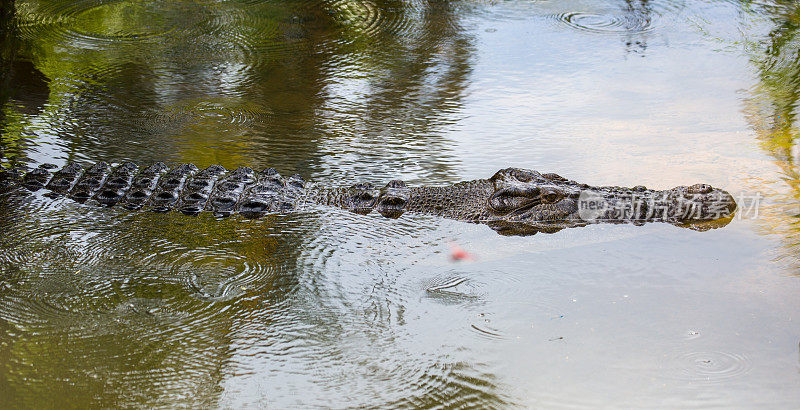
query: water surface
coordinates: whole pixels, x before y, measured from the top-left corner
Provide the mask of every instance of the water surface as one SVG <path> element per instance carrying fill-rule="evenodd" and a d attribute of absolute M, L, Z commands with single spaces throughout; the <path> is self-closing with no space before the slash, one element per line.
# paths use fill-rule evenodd
<path fill-rule="evenodd" d="M 503 237 L 485 226 L 407 214 L 396 220 L 324 208 L 254 220 L 102 209 L 20 193 L 0 197 L 0 398 L 16 407 L 68 406 L 355 407 L 794 407 L 800 400 L 800 259 L 800 179 L 797 114 L 800 91 L 800 8 L 790 1 L 282 1 L 20 1 L 2 12 L 1 165 L 98 161 L 268 167 L 330 185 L 403 179 L 410 184 L 441 184 L 486 177 L 509 165 L 556 173 L 589 184 L 662 188 L 704 182 L 726 189 L 739 198 L 740 212 L 727 227 L 701 232 L 665 225 L 599 225 L 525 237 Z M 451 242 L 476 256 L 473 261 L 450 261 Z"/>

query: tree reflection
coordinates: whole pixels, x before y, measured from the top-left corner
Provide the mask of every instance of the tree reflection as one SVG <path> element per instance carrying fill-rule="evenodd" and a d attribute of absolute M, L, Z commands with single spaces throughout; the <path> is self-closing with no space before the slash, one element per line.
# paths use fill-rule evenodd
<path fill-rule="evenodd" d="M 192 161 L 202 166 L 211 164 L 272 166 L 281 171 L 332 175 L 396 173 L 407 168 L 433 178 L 451 177 L 451 159 L 441 135 L 452 122 L 470 72 L 470 38 L 460 29 L 454 7 L 447 2 L 291 2 L 278 5 L 222 2 L 188 8 L 178 5 L 154 12 L 142 1 L 100 5 L 90 10 L 69 10 L 72 20 L 26 13 L 21 17 L 28 28 L 24 39 L 30 43 L 41 69 L 54 83 L 49 110 L 37 118 L 38 126 L 19 131 L 29 135 L 55 135 L 64 155 L 87 159 Z M 352 160 L 344 161 L 340 157 L 345 151 Z"/>
<path fill-rule="evenodd" d="M 624 41 L 627 53 L 631 53 L 644 54 L 647 48 L 647 40 L 645 35 L 642 31 L 642 27 L 646 27 L 650 25 L 652 19 L 653 11 L 649 0 L 625 0 L 625 6 L 623 7 L 624 15 L 624 23 L 623 27 L 626 32 Z"/>
<path fill-rule="evenodd" d="M 275 167 L 281 171 L 347 178 L 349 174 L 394 175 L 408 171 L 443 180 L 454 178 L 443 134 L 454 120 L 471 71 L 471 39 L 460 26 L 458 10 L 447 1 L 309 2 L 262 3 L 219 1 L 188 5 L 182 2 L 60 2 L 28 1 L 18 17 L 25 29 L 18 37 L 38 70 L 50 79 L 47 103 L 34 112 L 6 104 L 4 141 L 27 139 L 64 158 L 178 162 Z M 318 337 L 335 351 L 347 351 L 346 336 L 361 331 L 390 341 L 396 323 L 380 315 L 355 327 L 332 313 L 359 314 L 352 311 L 328 311 L 331 321 L 321 322 L 314 308 L 323 304 L 297 278 L 304 248 L 322 234 L 310 217 L 299 224 L 266 219 L 255 222 L 144 214 L 87 214 L 73 207 L 32 213 L 31 203 L 22 200 L 1 211 L 16 219 L 1 235 L 0 271 L 6 279 L 14 268 L 25 281 L 1 295 L 0 336 L 9 342 L 1 345 L 3 398 L 33 406 L 46 396 L 55 405 L 94 406 L 216 405 L 226 379 L 243 370 L 235 366 L 236 338 L 258 344 L 276 360 L 293 353 L 279 348 Z M 493 375 L 483 374 L 480 381 L 441 380 L 442 401 L 476 400 L 488 406 L 503 404 Z M 448 354 L 436 355 L 441 368 L 470 368 L 470 363 L 449 364 Z M 311 277 L 330 282 L 321 264 L 312 266 Z M 367 303 L 384 304 L 381 294 L 369 294 Z M 19 152 L 41 161 L 49 160 L 33 150 Z M 299 291 L 310 301 L 293 301 Z M 353 242 L 369 243 L 368 236 Z"/>
<path fill-rule="evenodd" d="M 14 1 L 5 1 L 0 4 L 0 159 L 17 156 L 22 153 L 21 143 L 20 139 L 10 136 L 7 127 L 8 122 L 13 121 L 21 115 L 32 115 L 37 113 L 46 102 L 48 94 L 47 80 L 44 76 L 34 65 L 28 52 L 23 49 L 24 43 L 20 41 L 15 18 L 15 6 Z M 12 113 L 11 118 L 7 118 L 8 113 Z"/>
<path fill-rule="evenodd" d="M 0 94 L 0 103 L 4 106 L 8 100 L 9 96 L 11 65 L 15 50 L 15 44 L 13 31 L 14 27 L 12 21 L 14 13 L 14 4 L 12 0 L 11 2 L 4 2 L 0 3 Z M 0 121 L 5 118 L 0 110 Z"/>
<path fill-rule="evenodd" d="M 761 177 L 762 184 L 756 188 L 766 192 L 771 203 L 764 206 L 759 218 L 767 232 L 779 234 L 786 242 L 792 261 L 800 246 L 800 210 L 796 207 L 800 199 L 800 159 L 798 155 L 798 142 L 797 109 L 800 96 L 800 5 L 790 1 L 776 1 L 767 3 L 743 3 L 749 12 L 768 18 L 772 25 L 770 32 L 756 50 L 752 60 L 757 69 L 760 82 L 754 89 L 754 95 L 746 101 L 745 113 L 759 140 L 759 144 L 774 160 L 780 171 L 780 183 L 772 183 Z M 800 268 L 800 263 L 795 267 Z"/>

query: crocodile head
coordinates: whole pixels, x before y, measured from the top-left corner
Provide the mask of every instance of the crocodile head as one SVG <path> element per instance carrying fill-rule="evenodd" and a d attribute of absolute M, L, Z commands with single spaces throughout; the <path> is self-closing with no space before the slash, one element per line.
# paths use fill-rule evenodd
<path fill-rule="evenodd" d="M 487 214 L 490 225 L 501 233 L 512 235 L 524 235 L 541 231 L 552 232 L 568 227 L 582 226 L 593 223 L 642 223 L 660 221 L 697 230 L 703 230 L 725 226 L 736 209 L 736 203 L 731 195 L 725 191 L 703 184 L 677 187 L 663 191 L 647 189 L 641 186 L 631 188 L 611 187 L 594 187 L 572 181 L 555 174 L 542 174 L 536 171 L 516 168 L 507 168 L 499 171 L 487 181 L 493 185 L 493 191 L 489 197 Z"/>

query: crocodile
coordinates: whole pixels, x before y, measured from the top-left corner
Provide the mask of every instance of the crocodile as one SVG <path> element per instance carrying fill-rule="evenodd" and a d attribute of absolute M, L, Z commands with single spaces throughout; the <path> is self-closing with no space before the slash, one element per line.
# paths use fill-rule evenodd
<path fill-rule="evenodd" d="M 160 162 L 144 167 L 128 161 L 115 166 L 101 161 L 84 167 L 73 161 L 60 168 L 51 164 L 44 164 L 32 169 L 25 167 L 0 168 L 0 185 L 44 192 L 48 198 L 67 197 L 77 202 L 109 207 L 116 206 L 131 210 L 147 210 L 155 212 L 179 211 L 188 215 L 210 212 L 219 217 L 239 214 L 252 219 L 268 213 L 285 213 L 299 211 L 309 206 L 333 206 L 364 215 L 374 211 L 388 218 L 397 218 L 406 213 L 424 214 L 462 221 L 485 224 L 505 235 L 529 235 L 539 232 L 553 233 L 561 229 L 599 223 L 630 223 L 663 222 L 696 230 L 704 230 L 726 225 L 735 212 L 736 202 L 728 192 L 705 184 L 681 186 L 665 190 L 654 190 L 639 186 L 630 188 L 581 184 L 558 175 L 519 168 L 503 168 L 489 178 L 465 181 L 445 186 L 409 186 L 401 180 L 392 180 L 383 187 L 364 182 L 344 187 L 323 187 L 306 181 L 298 175 L 283 177 L 273 167 L 258 172 L 246 166 L 230 170 L 216 164 L 202 170 L 190 163 L 171 168 Z"/>

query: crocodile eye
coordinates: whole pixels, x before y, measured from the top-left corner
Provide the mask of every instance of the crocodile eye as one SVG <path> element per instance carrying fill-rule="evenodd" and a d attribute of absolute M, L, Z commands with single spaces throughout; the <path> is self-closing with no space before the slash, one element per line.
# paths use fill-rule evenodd
<path fill-rule="evenodd" d="M 549 192 L 544 194 L 541 197 L 544 203 L 554 203 L 558 201 L 562 198 L 561 194 L 557 192 Z"/>
<path fill-rule="evenodd" d="M 517 170 L 513 175 L 514 175 L 515 179 L 516 179 L 521 182 L 529 182 L 532 180 L 533 176 L 531 173 Z"/>
<path fill-rule="evenodd" d="M 372 201 L 376 197 L 369 192 L 361 192 L 354 195 L 354 198 L 359 200 L 366 201 Z"/>

